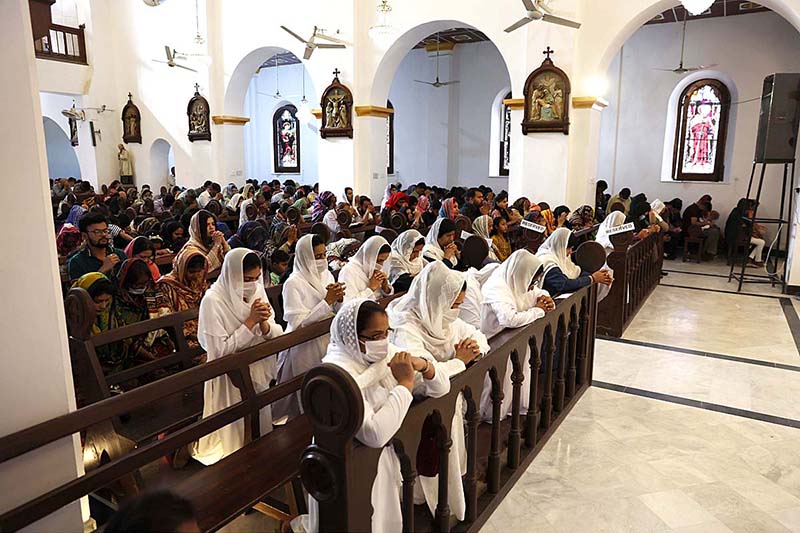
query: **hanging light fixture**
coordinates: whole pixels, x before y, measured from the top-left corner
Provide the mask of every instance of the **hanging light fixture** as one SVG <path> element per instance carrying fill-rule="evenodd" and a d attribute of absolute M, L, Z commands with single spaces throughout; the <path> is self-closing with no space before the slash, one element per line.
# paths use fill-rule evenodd
<path fill-rule="evenodd" d="M 681 3 L 686 10 L 693 16 L 697 16 L 703 13 L 709 9 L 714 2 L 714 0 L 681 0 Z"/>
<path fill-rule="evenodd" d="M 278 54 L 275 54 L 274 59 L 275 57 L 275 67 L 276 87 L 276 91 L 274 95 L 272 96 L 276 99 L 280 99 L 283 97 L 282 96 L 279 90 L 279 73 Z"/>
<path fill-rule="evenodd" d="M 390 16 L 392 8 L 387 0 L 381 0 L 376 9 L 376 22 L 369 30 L 369 35 L 379 46 L 386 47 L 391 43 L 397 30 L 391 24 Z"/>
<path fill-rule="evenodd" d="M 207 66 L 210 66 L 212 62 L 212 57 L 207 53 L 206 41 L 200 31 L 199 8 L 199 0 L 195 0 L 196 32 L 192 47 L 192 53 L 189 54 L 193 59 Z"/>
<path fill-rule="evenodd" d="M 305 81 L 306 73 L 304 65 L 301 63 L 302 71 L 301 69 L 302 83 L 302 97 L 300 103 L 300 107 L 297 113 L 297 117 L 300 122 L 304 124 L 310 123 L 313 117 L 310 106 L 306 98 L 305 89 Z"/>

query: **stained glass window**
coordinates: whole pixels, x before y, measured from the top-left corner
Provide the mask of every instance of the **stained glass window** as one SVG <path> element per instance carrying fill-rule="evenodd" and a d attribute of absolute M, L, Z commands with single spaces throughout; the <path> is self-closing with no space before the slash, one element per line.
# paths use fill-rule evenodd
<path fill-rule="evenodd" d="M 300 173 L 300 133 L 299 122 L 297 118 L 297 108 L 293 105 L 289 104 L 278 109 L 273 117 L 274 164 L 276 173 Z"/>
<path fill-rule="evenodd" d="M 730 100 L 729 89 L 721 82 L 714 79 L 703 79 L 691 84 L 683 91 L 679 103 L 676 133 L 676 146 L 673 167 L 673 176 L 675 180 L 707 181 L 722 181 L 724 170 L 724 158 Z"/>
<path fill-rule="evenodd" d="M 386 120 L 387 131 L 386 135 L 387 151 L 387 175 L 392 175 L 395 173 L 394 166 L 394 113 L 390 113 Z M 387 100 L 387 108 L 394 110 L 391 102 Z"/>
<path fill-rule="evenodd" d="M 511 108 L 501 101 L 501 117 L 500 140 L 500 157 L 499 176 L 508 176 L 510 167 L 510 148 L 511 126 Z M 506 100 L 513 98 L 510 91 L 503 99 Z"/>

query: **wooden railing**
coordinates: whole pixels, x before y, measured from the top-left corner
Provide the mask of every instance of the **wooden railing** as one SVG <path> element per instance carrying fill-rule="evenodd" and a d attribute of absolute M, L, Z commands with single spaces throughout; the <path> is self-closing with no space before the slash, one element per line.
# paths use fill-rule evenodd
<path fill-rule="evenodd" d="M 452 379 L 450 393 L 440 398 L 426 398 L 412 405 L 391 444 L 399 457 L 403 482 L 403 531 L 449 531 L 451 522 L 448 502 L 447 467 L 452 442 L 450 432 L 459 394 L 463 395 L 467 409 L 465 417 L 466 427 L 467 472 L 465 478 L 466 520 L 457 526 L 457 531 L 478 531 L 591 382 L 594 347 L 596 287 L 589 286 L 558 302 L 556 311 L 520 330 L 507 330 L 492 338 L 489 354 Z M 320 531 L 369 531 L 371 527 L 371 493 L 381 449 L 364 446 L 355 439 L 364 417 L 362 396 L 353 378 L 337 366 L 324 364 L 307 373 L 303 387 L 303 406 L 313 428 L 315 442 L 307 448 L 300 465 L 301 477 L 306 488 L 318 501 Z M 438 504 L 432 524 L 415 524 L 414 491 L 417 452 L 424 423 L 431 415 L 436 426 L 439 466 Z M 487 373 L 490 379 L 493 410 L 491 426 L 483 425 L 480 432 L 480 400 Z M 512 368 L 513 393 L 511 398 L 503 398 L 502 384 L 510 359 Z M 530 387 L 531 411 L 526 417 L 520 414 L 522 386 Z M 530 351 L 531 381 L 525 384 L 521 361 L 527 347 Z M 502 401 L 512 402 L 511 419 L 499 420 Z M 479 479 L 486 479 L 486 492 L 481 495 Z M 488 464 L 485 472 L 480 471 L 482 464 Z M 482 458 L 480 449 L 489 454 Z"/>
<path fill-rule="evenodd" d="M 607 263 L 614 273 L 614 281 L 608 294 L 598 305 L 598 333 L 617 337 L 621 337 L 625 330 L 648 297 L 660 281 L 663 261 L 663 233 L 651 233 L 640 241 L 633 242 L 633 233 L 629 232 L 612 236 L 611 240 L 615 250 L 607 256 Z"/>
<path fill-rule="evenodd" d="M 85 26 L 81 25 L 77 28 L 55 24 L 50 24 L 48 35 L 34 41 L 35 54 L 37 58 L 53 60 L 72 63 L 87 64 L 87 60 L 85 34 Z"/>

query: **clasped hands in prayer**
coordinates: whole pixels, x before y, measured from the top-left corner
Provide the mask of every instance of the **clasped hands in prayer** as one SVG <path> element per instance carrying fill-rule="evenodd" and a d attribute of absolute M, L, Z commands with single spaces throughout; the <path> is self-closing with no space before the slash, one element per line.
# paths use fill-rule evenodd
<path fill-rule="evenodd" d="M 388 364 L 394 377 L 400 385 L 406 387 L 411 392 L 413 392 L 413 388 L 415 372 L 421 372 L 424 379 L 432 379 L 435 375 L 434 365 L 425 359 L 413 356 L 406 352 L 397 352 Z"/>
<path fill-rule="evenodd" d="M 466 365 L 475 360 L 480 354 L 480 348 L 478 342 L 471 338 L 465 338 L 455 345 L 455 357 L 460 360 Z"/>
<path fill-rule="evenodd" d="M 546 312 L 549 312 L 555 309 L 555 304 L 553 300 L 550 296 L 545 296 L 543 295 L 538 297 L 535 306 L 541 309 Z"/>
<path fill-rule="evenodd" d="M 591 278 L 593 283 L 598 283 L 606 285 L 610 285 L 613 281 L 613 276 L 607 269 L 603 269 L 598 271 L 591 274 Z"/>
<path fill-rule="evenodd" d="M 444 248 L 444 259 L 450 260 L 454 258 L 460 258 L 460 253 L 455 243 L 451 243 Z"/>
<path fill-rule="evenodd" d="M 346 286 L 344 283 L 335 283 L 329 284 L 326 288 L 327 292 L 325 298 L 324 298 L 328 305 L 332 305 L 337 302 L 343 302 L 345 294 Z"/>
<path fill-rule="evenodd" d="M 381 288 L 384 293 L 388 293 L 391 292 L 391 286 L 389 283 L 388 278 L 386 274 L 379 270 L 375 270 L 369 280 L 368 287 L 370 290 L 375 291 Z"/>
<path fill-rule="evenodd" d="M 260 324 L 262 334 L 267 334 L 270 330 L 269 320 L 272 315 L 272 308 L 268 303 L 262 302 L 260 298 L 258 298 L 252 303 L 249 316 L 244 323 L 247 328 L 251 330 L 258 324 Z"/>

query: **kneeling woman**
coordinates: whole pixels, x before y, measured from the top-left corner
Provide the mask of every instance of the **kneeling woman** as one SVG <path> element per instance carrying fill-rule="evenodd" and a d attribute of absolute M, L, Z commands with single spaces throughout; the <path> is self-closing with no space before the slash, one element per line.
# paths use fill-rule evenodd
<path fill-rule="evenodd" d="M 538 258 L 526 250 L 520 250 L 513 253 L 510 258 L 496 269 L 482 288 L 483 300 L 481 311 L 481 330 L 488 336 L 493 336 L 508 328 L 519 328 L 525 326 L 542 317 L 556 307 L 548 293 L 535 287 L 542 275 L 542 264 Z M 524 376 L 520 400 L 520 414 L 526 414 L 530 403 L 530 347 L 526 345 L 526 350 L 521 362 Z M 509 358 L 503 384 L 504 400 L 501 410 L 501 418 L 507 416 L 511 409 L 511 402 L 513 390 L 511 380 L 512 364 Z M 481 400 L 481 413 L 484 420 L 492 420 L 492 405 L 490 394 L 491 385 L 487 376 Z"/>
<path fill-rule="evenodd" d="M 403 292 L 407 291 L 413 280 L 421 271 L 425 264 L 421 255 L 425 242 L 424 237 L 416 230 L 411 229 L 400 234 L 391 244 L 391 253 L 384 265 L 384 269 L 395 292 Z"/>
<path fill-rule="evenodd" d="M 571 260 L 572 248 L 570 244 L 571 231 L 565 228 L 558 228 L 541 245 L 536 255 L 541 260 L 544 270 L 544 276 L 543 288 L 553 297 L 566 293 L 572 293 L 595 282 L 605 285 L 610 285 L 613 279 L 609 271 L 601 269 L 593 273 L 585 272 Z"/>
<path fill-rule="evenodd" d="M 200 345 L 206 350 L 209 362 L 256 345 L 282 334 L 282 328 L 276 324 L 262 283 L 261 262 L 258 256 L 249 250 L 240 248 L 232 251 L 226 255 L 219 278 L 206 293 L 200 306 L 198 332 Z M 213 464 L 244 446 L 244 421 L 240 419 L 231 424 L 201 438 L 193 452 L 194 458 L 206 465 Z M 241 395 L 228 376 L 221 376 L 205 382 L 203 417 L 207 417 L 241 401 Z M 274 355 L 250 364 L 250 375 L 257 393 L 266 390 L 275 376 L 276 365 Z M 259 413 L 260 426 L 262 435 L 272 430 L 272 419 L 270 406 L 265 406 Z"/>
<path fill-rule="evenodd" d="M 401 495 L 402 478 L 399 459 L 389 442 L 400 428 L 413 400 L 413 396 L 443 397 L 451 390 L 448 375 L 432 358 L 415 357 L 388 343 L 389 321 L 385 311 L 376 302 L 365 299 L 357 299 L 346 302 L 332 322 L 328 350 L 322 362 L 340 366 L 353 377 L 358 385 L 364 402 L 364 418 L 356 437 L 364 445 L 375 448 L 383 448 L 371 491 L 372 515 L 372 532 L 398 532 L 402 530 Z M 309 497 L 309 515 L 297 518 L 292 524 L 294 531 L 318 531 L 318 508 L 315 500 Z"/>
<path fill-rule="evenodd" d="M 365 298 L 378 300 L 393 293 L 393 289 L 389 282 L 388 277 L 382 270 L 384 264 L 391 252 L 390 244 L 381 236 L 372 236 L 363 244 L 352 258 L 341 269 L 338 280 L 346 286 L 345 300 Z"/>

